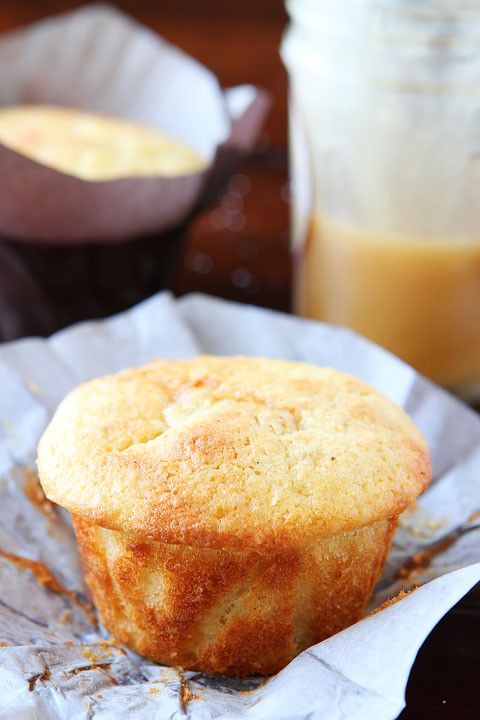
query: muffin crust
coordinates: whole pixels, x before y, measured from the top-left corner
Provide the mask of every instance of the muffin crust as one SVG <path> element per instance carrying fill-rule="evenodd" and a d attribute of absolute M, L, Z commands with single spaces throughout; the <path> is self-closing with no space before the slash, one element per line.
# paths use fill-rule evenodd
<path fill-rule="evenodd" d="M 63 401 L 39 444 L 38 461 L 41 480 L 47 496 L 89 523 L 165 543 L 240 552 L 251 550 L 262 553 L 298 550 L 306 542 L 352 531 L 384 519 L 396 517 L 424 490 L 431 478 L 430 458 L 423 438 L 402 410 L 365 383 L 334 370 L 276 360 L 203 356 L 190 360 L 164 360 L 81 385 Z"/>

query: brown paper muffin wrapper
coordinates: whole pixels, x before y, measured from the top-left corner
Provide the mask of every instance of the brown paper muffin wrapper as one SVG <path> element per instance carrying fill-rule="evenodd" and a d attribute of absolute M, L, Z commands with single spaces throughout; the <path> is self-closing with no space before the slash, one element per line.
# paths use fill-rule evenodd
<path fill-rule="evenodd" d="M 118 11 L 105 5 L 94 5 L 49 19 L 4 36 L 0 41 L 0 64 L 10 69 L 0 79 L 2 105 L 42 103 L 76 107 L 150 125 L 188 144 L 209 162 L 205 171 L 177 177 L 129 177 L 99 182 L 86 181 L 46 167 L 0 144 L 0 341 L 28 334 L 46 335 L 76 320 L 104 316 L 124 309 L 168 285 L 188 226 L 195 214 L 213 200 L 245 154 L 250 150 L 269 104 L 266 94 L 249 85 L 222 91 L 215 76 L 203 66 Z"/>

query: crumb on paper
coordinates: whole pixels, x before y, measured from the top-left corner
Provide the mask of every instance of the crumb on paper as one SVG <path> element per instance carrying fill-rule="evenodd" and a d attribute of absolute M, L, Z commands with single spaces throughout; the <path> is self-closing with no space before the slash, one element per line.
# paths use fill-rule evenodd
<path fill-rule="evenodd" d="M 158 688 L 151 687 L 149 690 L 149 694 L 156 695 L 160 692 Z"/>
<path fill-rule="evenodd" d="M 71 622 L 72 616 L 71 611 L 69 610 L 64 610 L 60 616 L 59 621 L 62 624 L 68 624 Z"/>
<path fill-rule="evenodd" d="M 455 534 L 451 534 L 426 549 L 416 554 L 402 567 L 396 573 L 397 578 L 404 579 L 417 572 L 427 570 L 435 556 L 445 551 L 455 542 L 457 535 Z"/>
<path fill-rule="evenodd" d="M 37 673 L 28 678 L 29 687 L 29 691 L 31 692 L 35 689 L 36 681 L 44 681 L 49 679 L 51 675 L 51 672 L 49 668 L 45 666 L 43 673 Z"/>
<path fill-rule="evenodd" d="M 35 507 L 39 510 L 50 520 L 56 519 L 56 507 L 45 495 L 37 475 L 31 468 L 24 468 L 23 471 L 25 479 L 23 490 L 25 494 Z"/>
<path fill-rule="evenodd" d="M 95 651 L 94 653 L 89 646 L 86 646 L 82 648 L 81 653 L 86 659 L 90 660 L 93 665 L 97 664 L 98 659 L 98 655 Z"/>
<path fill-rule="evenodd" d="M 398 525 L 412 534 L 415 538 L 429 538 L 432 534 L 445 527 L 448 523 L 447 518 L 438 518 L 431 515 L 417 503 L 414 502 L 400 515 Z"/>
<path fill-rule="evenodd" d="M 97 666 L 98 668 L 99 669 L 104 671 L 104 673 L 113 684 L 116 685 L 118 684 L 117 680 L 110 674 L 106 672 L 105 668 L 109 667 L 109 665 L 105 665 L 104 667 L 102 666 Z"/>
<path fill-rule="evenodd" d="M 444 527 L 445 523 L 440 521 L 429 520 L 427 523 L 428 528 L 432 530 L 438 530 Z"/>
<path fill-rule="evenodd" d="M 181 670 L 176 671 L 174 668 L 168 667 L 163 667 L 159 669 L 160 675 L 161 675 L 160 680 L 154 682 L 160 682 L 165 683 L 174 682 L 177 680 L 179 672 L 181 672 Z"/>
<path fill-rule="evenodd" d="M 112 657 L 113 655 L 112 648 L 111 650 L 112 645 L 108 643 L 104 640 L 103 639 L 100 643 L 101 652 L 104 657 Z M 123 649 L 122 647 L 122 652 L 124 652 Z"/>
<path fill-rule="evenodd" d="M 183 668 L 177 667 L 178 676 L 180 681 L 180 701 L 183 711 L 185 711 L 187 703 L 194 700 L 203 700 L 203 697 L 195 694 L 189 689 L 187 681 L 183 674 Z"/>
<path fill-rule="evenodd" d="M 113 647 L 119 651 L 126 656 L 126 652 L 122 645 L 112 636 L 110 636 L 106 641 L 104 640 L 102 641 L 102 645 L 109 646 Z"/>
<path fill-rule="evenodd" d="M 28 381 L 28 387 L 31 393 L 35 395 L 38 395 L 39 393 L 39 389 L 38 385 L 34 381 L 30 381 L 29 383 Z"/>
<path fill-rule="evenodd" d="M 117 685 L 118 683 L 116 679 L 107 671 L 110 669 L 111 663 L 99 663 L 91 662 L 91 664 L 82 667 L 78 667 L 74 668 L 68 672 L 62 671 L 66 678 L 69 679 L 84 672 L 95 671 L 99 671 L 103 673 L 113 684 Z"/>
<path fill-rule="evenodd" d="M 1 423 L 7 436 L 12 445 L 18 446 L 20 443 L 20 438 L 11 421 L 7 418 L 2 418 Z"/>
<path fill-rule="evenodd" d="M 420 538 L 424 536 L 424 534 L 421 529 L 416 527 L 412 527 L 411 529 L 410 527 L 411 534 L 415 537 Z"/>
<path fill-rule="evenodd" d="M 414 592 L 417 588 L 415 587 L 408 590 L 401 590 L 398 594 L 393 597 L 388 599 L 382 603 L 379 607 L 373 610 L 367 617 L 370 617 L 391 606 L 395 604 L 403 599 L 408 595 Z"/>

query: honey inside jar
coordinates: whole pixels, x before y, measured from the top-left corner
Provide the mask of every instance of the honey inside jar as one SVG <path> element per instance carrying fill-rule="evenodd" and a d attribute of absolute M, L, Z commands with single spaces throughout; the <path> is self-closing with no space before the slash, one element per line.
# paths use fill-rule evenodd
<path fill-rule="evenodd" d="M 287 0 L 290 22 L 281 47 L 290 82 L 290 137 L 292 188 L 292 239 L 295 262 L 295 309 L 302 315 L 347 326 L 393 352 L 427 376 L 474 404 L 480 400 L 480 90 L 478 83 L 478 35 L 480 28 L 480 5 L 477 0 L 431 2 L 427 0 L 365 0 L 353 3 L 336 0 Z"/>
<path fill-rule="evenodd" d="M 458 389 L 478 381 L 480 363 L 480 239 L 462 241 L 455 239 L 435 240 L 419 237 L 409 237 L 367 232 L 335 224 L 315 214 L 307 244 L 297 255 L 295 302 L 297 312 L 305 316 L 348 326 L 391 351 L 440 384 Z"/>

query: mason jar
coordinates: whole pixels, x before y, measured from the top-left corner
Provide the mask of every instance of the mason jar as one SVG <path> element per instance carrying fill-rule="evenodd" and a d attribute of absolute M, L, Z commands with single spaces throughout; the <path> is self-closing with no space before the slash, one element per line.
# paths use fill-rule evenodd
<path fill-rule="evenodd" d="M 290 77 L 290 114 L 293 221 L 294 305 L 298 314 L 350 327 L 388 349 L 434 380 L 471 400 L 480 397 L 480 2 L 476 0 L 286 0 L 291 22 L 280 49 Z"/>

